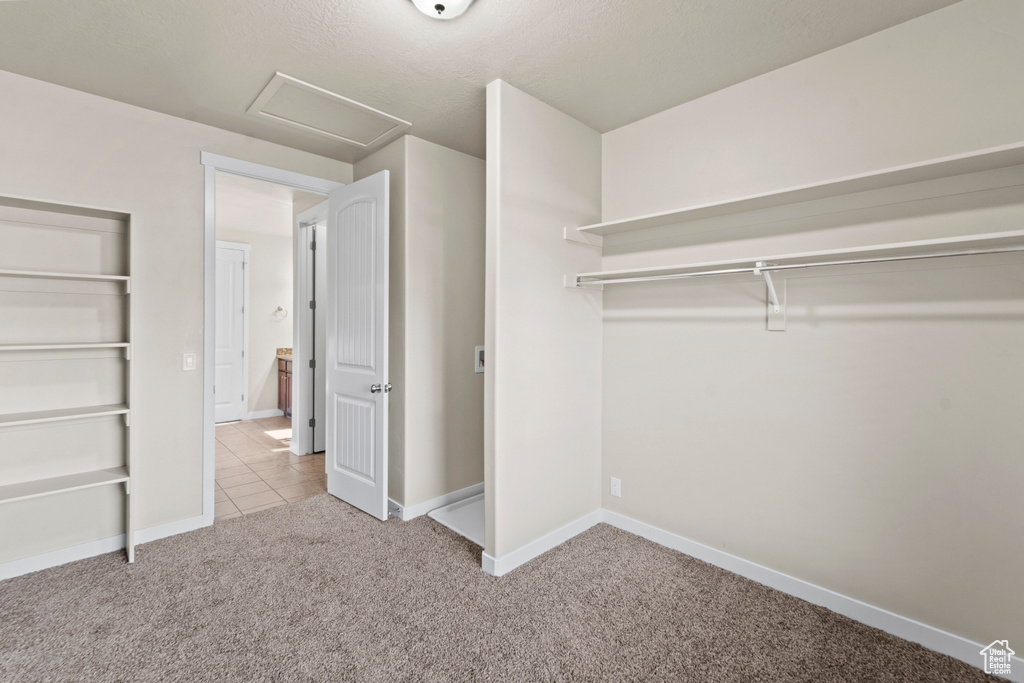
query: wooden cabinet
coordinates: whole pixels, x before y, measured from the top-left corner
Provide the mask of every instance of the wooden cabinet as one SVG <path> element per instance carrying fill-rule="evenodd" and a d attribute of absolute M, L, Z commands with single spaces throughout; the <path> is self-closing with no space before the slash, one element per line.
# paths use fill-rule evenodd
<path fill-rule="evenodd" d="M 285 417 L 291 417 L 291 412 L 292 360 L 278 357 L 278 409 L 282 411 Z"/>

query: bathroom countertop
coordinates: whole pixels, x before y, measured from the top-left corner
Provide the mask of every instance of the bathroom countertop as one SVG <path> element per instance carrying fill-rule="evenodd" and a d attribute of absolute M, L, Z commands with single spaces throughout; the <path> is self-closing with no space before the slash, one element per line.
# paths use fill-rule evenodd
<path fill-rule="evenodd" d="M 288 361 L 292 361 L 293 359 L 292 348 L 277 348 L 277 358 Z"/>

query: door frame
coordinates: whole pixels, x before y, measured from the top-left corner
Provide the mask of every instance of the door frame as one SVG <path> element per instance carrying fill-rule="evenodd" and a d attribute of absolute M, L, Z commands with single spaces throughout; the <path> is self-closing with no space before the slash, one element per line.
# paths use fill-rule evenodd
<path fill-rule="evenodd" d="M 213 525 L 215 506 L 215 432 L 213 395 L 214 363 L 208 362 L 215 354 L 215 304 L 216 242 L 216 173 L 221 172 L 267 182 L 325 196 L 346 184 L 203 151 L 200 154 L 200 163 L 204 168 L 204 300 L 203 367 L 203 499 L 202 508 L 203 526 Z"/>
<path fill-rule="evenodd" d="M 316 417 L 315 404 L 312 411 L 305 400 L 293 401 L 296 394 L 307 397 L 311 395 L 317 384 L 315 376 L 317 372 L 324 373 L 322 358 L 318 360 L 319 366 L 313 371 L 309 366 L 309 361 L 314 358 L 316 330 L 314 326 L 314 313 L 307 304 L 315 293 L 315 282 L 311 282 L 315 268 L 310 267 L 320 251 L 315 253 L 309 249 L 310 238 L 309 229 L 321 223 L 326 227 L 328 209 L 326 196 L 324 202 L 308 209 L 296 217 L 296 227 L 294 231 L 295 277 L 293 309 L 295 313 L 293 320 L 293 399 L 292 420 L 300 424 Z M 307 429 L 293 430 L 290 450 L 294 455 L 301 456 L 315 452 L 315 440 Z M 324 321 L 322 316 L 316 323 L 322 328 Z M 317 425 L 321 429 L 325 429 L 325 425 Z"/>
<path fill-rule="evenodd" d="M 243 301 L 242 322 L 244 332 L 242 342 L 243 346 L 242 355 L 243 389 L 244 401 L 242 420 L 248 419 L 249 389 L 249 345 L 250 340 L 249 331 L 250 297 L 250 267 L 251 245 L 242 243 L 217 240 L 215 244 L 215 259 L 216 257 L 216 250 L 221 248 L 238 250 L 243 252 Z M 216 296 L 216 288 L 213 292 Z"/>

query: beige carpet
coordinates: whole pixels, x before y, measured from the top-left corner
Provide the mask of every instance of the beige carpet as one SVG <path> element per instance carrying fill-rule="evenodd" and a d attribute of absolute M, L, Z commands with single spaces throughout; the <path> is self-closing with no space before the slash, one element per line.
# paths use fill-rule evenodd
<path fill-rule="evenodd" d="M 119 552 L 0 582 L 0 681 L 523 681 L 942 681 L 995 681 L 974 668 L 605 525 L 598 526 L 501 579 L 480 571 L 480 549 L 426 517 L 409 522 L 378 522 L 326 494 L 139 547 L 136 565 L 128 566 Z"/>

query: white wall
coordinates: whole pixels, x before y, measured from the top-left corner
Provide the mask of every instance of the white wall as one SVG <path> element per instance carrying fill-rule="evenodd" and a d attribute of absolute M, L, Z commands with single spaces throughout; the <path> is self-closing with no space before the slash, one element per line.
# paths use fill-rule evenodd
<path fill-rule="evenodd" d="M 484 343 L 485 201 L 485 164 L 483 160 L 407 135 L 406 351 L 407 410 L 406 415 L 407 458 L 404 502 L 411 506 L 484 481 L 483 411 L 484 376 L 474 372 L 474 347 Z"/>
<path fill-rule="evenodd" d="M 249 283 L 249 380 L 247 403 L 249 413 L 259 413 L 278 409 L 278 377 L 277 348 L 292 348 L 293 336 L 293 237 L 266 233 L 223 229 L 218 226 L 217 240 L 250 244 Z M 288 311 L 288 316 L 279 320 L 274 316 L 278 306 Z M 286 226 L 290 226 L 291 212 L 289 207 L 284 218 Z"/>
<path fill-rule="evenodd" d="M 199 159 L 202 150 L 347 183 L 351 181 L 351 165 L 0 71 L 0 129 L 7 132 L 0 137 L 0 193 L 65 203 L 104 207 L 133 214 L 135 327 L 135 380 L 134 423 L 137 452 L 137 509 L 139 526 L 147 527 L 199 515 L 202 511 L 202 371 L 183 372 L 181 353 L 203 351 L 204 171 Z M 3 506 L 0 510 L 0 562 L 114 535 L 122 531 L 119 494 L 109 487 Z M 103 512 L 95 518 L 79 511 L 94 505 Z"/>
<path fill-rule="evenodd" d="M 1024 593 L 1006 590 L 1024 571 L 1024 508 L 1018 505 L 1024 437 L 1024 286 L 1019 255 L 802 273 L 788 278 L 788 327 L 785 333 L 765 332 L 764 284 L 757 282 L 662 283 L 611 288 L 604 294 L 604 475 L 623 479 L 622 498 L 604 497 L 604 507 L 984 644 L 998 637 L 1024 643 Z M 1024 63 L 1024 5 L 1014 0 L 970 0 L 603 135 L 604 221 L 759 192 L 1024 140 L 1024 72 L 1014 66 Z M 697 224 L 676 238 L 608 241 L 603 267 L 614 268 L 758 255 L 944 235 L 1019 229 L 1024 218 L 1024 176 L 1019 169 L 987 175 L 1010 188 L 808 220 L 722 228 L 721 223 Z"/>
<path fill-rule="evenodd" d="M 355 176 L 360 179 L 386 168 L 392 172 L 390 359 L 391 378 L 389 448 L 389 496 L 402 506 L 412 506 L 483 481 L 483 377 L 473 371 L 473 347 L 483 343 L 484 288 L 484 161 L 411 136 L 405 136 L 355 165 Z"/>
<path fill-rule="evenodd" d="M 486 330 L 487 364 L 485 384 L 486 552 L 495 559 L 600 508 L 601 400 L 601 305 L 599 293 L 564 289 L 563 274 L 599 269 L 598 251 L 563 241 L 562 228 L 595 222 L 600 216 L 600 136 L 593 130 L 503 82 L 495 80 L 487 89 L 487 259 Z"/>

